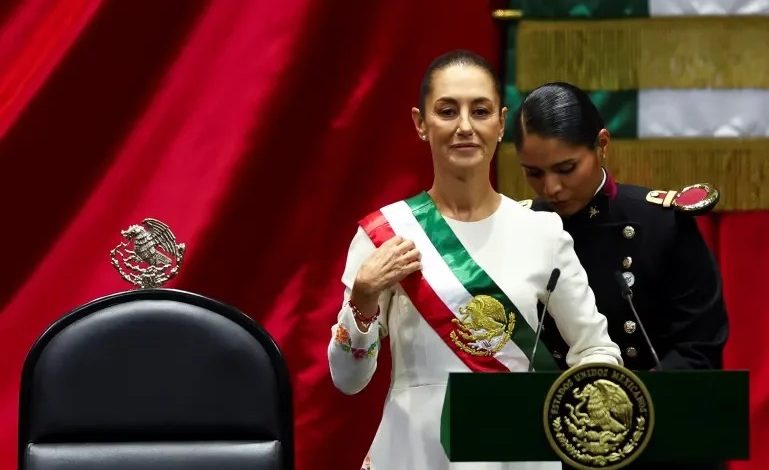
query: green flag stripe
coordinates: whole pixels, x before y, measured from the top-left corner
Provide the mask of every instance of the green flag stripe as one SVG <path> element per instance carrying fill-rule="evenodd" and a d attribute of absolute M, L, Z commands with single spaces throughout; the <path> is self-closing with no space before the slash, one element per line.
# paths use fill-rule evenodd
<path fill-rule="evenodd" d="M 533 19 L 599 19 L 622 18 L 636 18 L 649 16 L 649 9 L 648 0 L 522 0 L 522 7 L 523 16 L 524 20 Z"/>
<path fill-rule="evenodd" d="M 506 121 L 504 136 L 506 140 L 512 140 L 512 126 L 514 115 L 519 108 L 524 98 L 524 96 L 516 86 L 516 54 L 517 32 L 517 23 L 512 21 L 507 28 L 506 35 L 507 47 L 504 55 L 505 59 L 504 69 L 504 94 L 503 99 L 504 105 L 508 107 L 509 113 Z"/>
<path fill-rule="evenodd" d="M 613 137 L 620 138 L 636 138 L 638 131 L 638 92 L 635 90 L 626 90 L 624 91 L 611 92 L 605 91 L 594 91 L 588 93 L 591 99 L 598 109 L 599 113 L 604 119 L 605 126 L 610 132 Z"/>
<path fill-rule="evenodd" d="M 637 138 L 638 128 L 638 90 L 626 90 L 613 92 L 605 91 L 596 91 L 588 93 L 591 99 L 598 109 L 605 122 L 606 127 L 614 138 Z M 511 141 L 513 136 L 512 127 L 518 108 L 527 95 L 519 90 L 509 81 L 505 85 L 505 103 L 511 111 L 507 122 L 507 129 L 505 133 L 506 140 Z"/>
<path fill-rule="evenodd" d="M 502 291 L 491 278 L 472 258 L 441 215 L 431 198 L 425 191 L 405 201 L 430 240 L 454 274 L 472 296 L 481 295 L 488 295 L 493 297 L 501 303 L 507 311 L 515 314 L 516 323 L 513 330 L 512 339 L 530 360 L 535 338 L 535 333 L 515 305 Z M 538 370 L 557 369 L 554 359 L 544 344 L 540 343 L 537 348 L 537 354 L 534 360 L 534 367 Z M 511 265 L 516 261 L 510 260 Z"/>

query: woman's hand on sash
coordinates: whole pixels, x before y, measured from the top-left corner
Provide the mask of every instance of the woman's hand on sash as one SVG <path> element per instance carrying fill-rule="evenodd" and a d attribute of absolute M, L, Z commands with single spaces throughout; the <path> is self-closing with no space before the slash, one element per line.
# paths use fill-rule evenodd
<path fill-rule="evenodd" d="M 421 269 L 421 256 L 412 241 L 406 240 L 398 235 L 382 243 L 380 247 L 375 249 L 361 265 L 357 273 L 350 297 L 350 301 L 354 303 L 360 310 L 361 314 L 370 318 L 377 314 L 379 295 L 385 290 L 393 286 L 410 274 Z"/>

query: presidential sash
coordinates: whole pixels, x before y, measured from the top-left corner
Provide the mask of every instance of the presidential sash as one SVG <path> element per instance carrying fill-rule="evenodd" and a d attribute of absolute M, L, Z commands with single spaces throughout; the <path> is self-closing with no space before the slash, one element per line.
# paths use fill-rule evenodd
<path fill-rule="evenodd" d="M 418 311 L 441 338 L 470 369 L 476 372 L 518 371 L 527 369 L 534 343 L 535 333 L 517 308 L 491 278 L 473 259 L 451 229 L 427 193 L 423 192 L 411 198 L 391 204 L 370 214 L 360 221 L 360 225 L 377 247 L 397 234 L 414 242 L 421 255 L 422 269 L 401 281 L 401 285 Z M 558 368 L 546 347 L 540 343 L 533 361 L 537 370 L 554 370 Z"/>

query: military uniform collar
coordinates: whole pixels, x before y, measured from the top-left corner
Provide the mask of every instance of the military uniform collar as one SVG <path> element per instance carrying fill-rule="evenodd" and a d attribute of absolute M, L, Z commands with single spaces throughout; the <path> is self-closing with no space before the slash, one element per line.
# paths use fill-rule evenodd
<path fill-rule="evenodd" d="M 603 168 L 604 176 L 604 180 L 593 198 L 583 209 L 572 215 L 564 219 L 564 225 L 571 225 L 602 222 L 609 216 L 609 202 L 615 198 L 617 194 L 617 184 L 613 177 Z"/>

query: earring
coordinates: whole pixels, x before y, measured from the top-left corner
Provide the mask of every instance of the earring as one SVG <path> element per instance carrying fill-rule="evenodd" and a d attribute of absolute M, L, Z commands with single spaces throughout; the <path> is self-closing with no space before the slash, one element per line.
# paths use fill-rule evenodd
<path fill-rule="evenodd" d="M 420 136 L 421 140 L 425 141 L 427 140 L 427 136 L 424 134 L 420 134 Z"/>
<path fill-rule="evenodd" d="M 503 136 L 499 136 L 498 138 L 498 142 L 502 142 Z"/>

